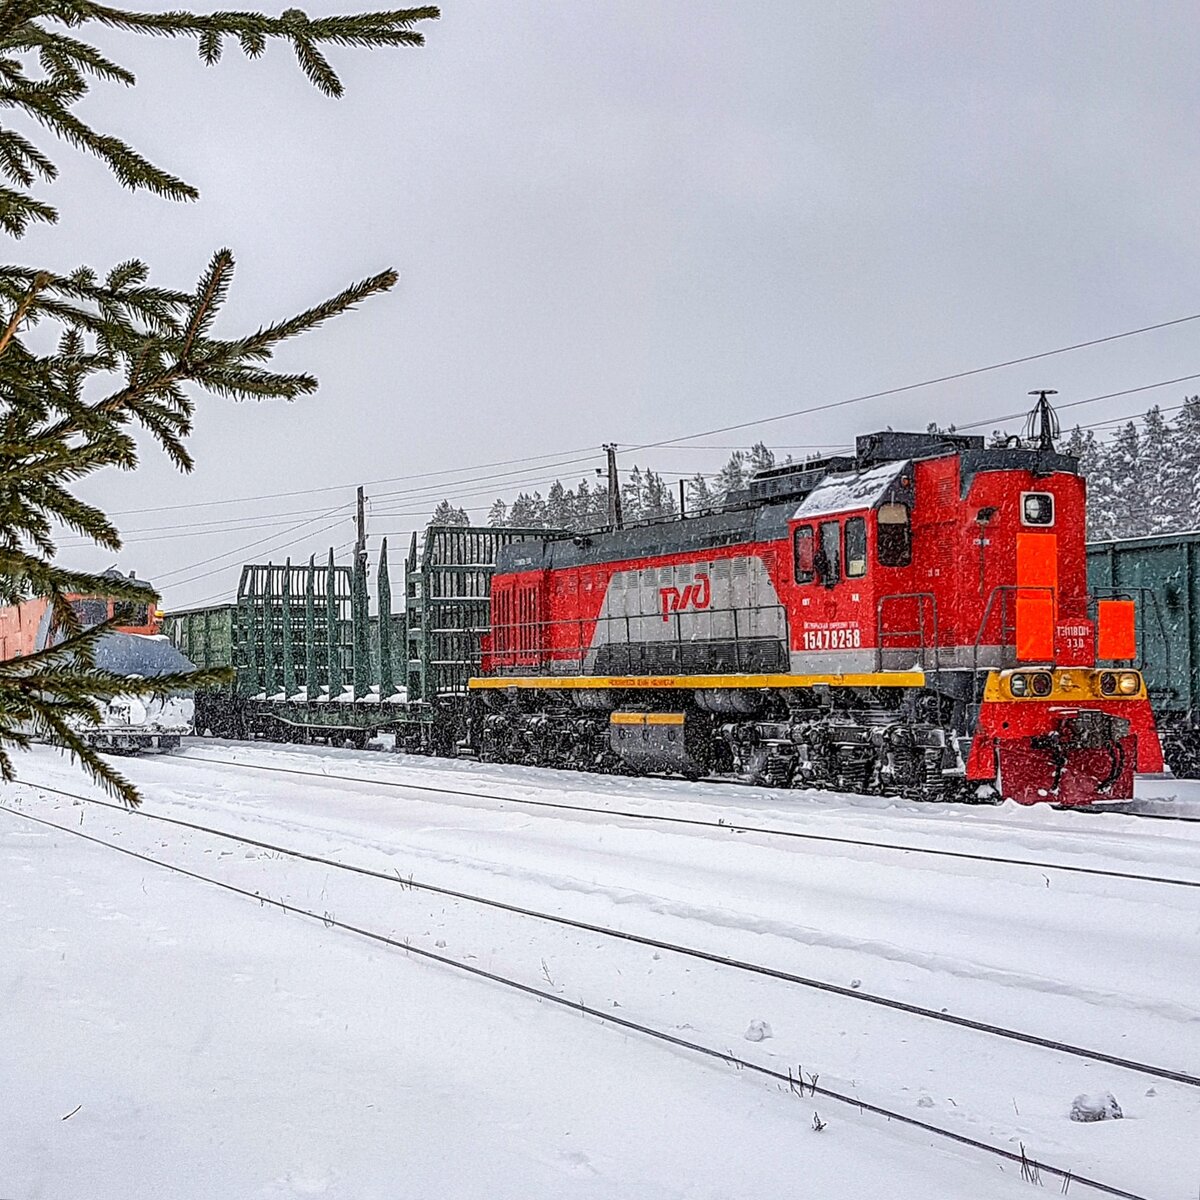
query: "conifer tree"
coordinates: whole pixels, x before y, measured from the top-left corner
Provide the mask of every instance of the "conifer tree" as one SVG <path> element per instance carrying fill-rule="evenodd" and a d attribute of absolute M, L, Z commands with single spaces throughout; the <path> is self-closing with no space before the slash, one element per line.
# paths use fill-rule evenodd
<path fill-rule="evenodd" d="M 747 456 L 747 463 L 748 471 L 752 475 L 760 471 L 773 468 L 776 464 L 776 455 L 761 441 L 754 444 L 750 449 Z"/>
<path fill-rule="evenodd" d="M 513 528 L 541 529 L 546 527 L 545 510 L 545 502 L 538 491 L 531 495 L 523 492 L 518 495 L 510 507 L 508 524 Z"/>
<path fill-rule="evenodd" d="M 1145 520 L 1146 510 L 1146 498 L 1141 486 L 1141 440 L 1134 422 L 1130 421 L 1122 426 L 1108 450 L 1106 463 L 1110 492 L 1111 524 L 1118 537 L 1139 536 L 1147 532 Z"/>
<path fill-rule="evenodd" d="M 712 489 L 714 503 L 718 506 L 726 502 L 731 493 L 743 489 L 746 483 L 745 453 L 736 449 L 715 479 Z"/>
<path fill-rule="evenodd" d="M 635 464 L 630 470 L 626 481 L 621 488 L 624 521 L 632 523 L 642 520 L 644 516 L 644 480 L 640 468 Z"/>
<path fill-rule="evenodd" d="M 548 490 L 545 508 L 545 520 L 548 528 L 573 529 L 575 516 L 574 507 L 574 495 L 556 479 Z"/>
<path fill-rule="evenodd" d="M 1138 482 L 1143 504 L 1142 532 L 1147 534 L 1167 531 L 1171 526 L 1172 498 L 1170 494 L 1171 461 L 1173 456 L 1172 432 L 1159 407 L 1155 405 L 1145 415 L 1140 443 Z"/>
<path fill-rule="evenodd" d="M 1168 510 L 1172 530 L 1176 532 L 1200 528 L 1200 396 L 1186 397 L 1172 424 L 1172 454 L 1168 473 L 1169 503 Z"/>
<path fill-rule="evenodd" d="M 696 515 L 708 512 L 714 507 L 714 499 L 706 477 L 702 473 L 698 473 L 686 482 L 686 495 L 688 510 L 691 515 Z"/>
<path fill-rule="evenodd" d="M 488 525 L 493 528 L 502 527 L 508 524 L 508 513 L 507 506 L 503 499 L 497 498 L 493 503 L 489 511 L 487 521 Z"/>
<path fill-rule="evenodd" d="M 599 485 L 594 492 L 585 477 L 580 482 L 574 493 L 574 519 L 570 529 L 581 532 L 599 529 L 604 523 L 607 507 L 607 489 Z"/>
<path fill-rule="evenodd" d="M 133 430 L 139 426 L 183 472 L 193 467 L 185 441 L 191 431 L 197 390 L 232 399 L 296 398 L 317 388 L 312 375 L 269 369 L 275 348 L 395 284 L 395 272 L 383 271 L 298 314 L 231 335 L 214 332 L 234 276 L 234 255 L 225 248 L 215 253 L 195 288 L 182 290 L 151 283 L 148 266 L 134 259 L 102 272 L 84 265 L 68 273 L 32 266 L 0 266 L 0 602 L 12 603 L 38 594 L 49 598 L 56 642 L 40 652 L 0 664 L 0 776 L 11 781 L 14 767 L 4 747 L 26 747 L 33 736 L 44 736 L 67 748 L 103 785 L 133 805 L 136 791 L 89 746 L 83 731 L 101 721 L 103 703 L 122 694 L 158 695 L 215 681 L 221 673 L 196 672 L 135 682 L 98 669 L 94 653 L 108 626 L 84 630 L 66 598 L 71 593 L 145 599 L 111 580 L 58 565 L 54 529 L 62 526 L 114 551 L 122 546 L 118 529 L 101 509 L 74 496 L 71 485 L 105 467 L 131 471 L 139 462 Z M 114 135 L 91 125 L 78 107 L 93 82 L 135 84 L 133 73 L 86 41 L 80 31 L 100 27 L 147 36 L 195 38 L 202 61 L 214 65 L 231 41 L 253 60 L 273 41 L 289 45 L 306 77 L 328 97 L 340 96 L 343 86 L 323 50 L 326 46 L 418 46 L 424 41 L 416 25 L 439 15 L 434 7 L 312 18 L 294 8 L 274 17 L 252 12 L 135 12 L 83 0 L 14 0 L 0 8 L 0 104 L 27 117 L 60 141 L 98 157 L 122 185 L 175 200 L 196 199 L 197 189 Z M 58 169 L 48 149 L 6 124 L 0 131 L 0 230 L 17 239 L 34 223 L 54 223 L 59 213 L 33 188 L 54 182 Z"/>
<path fill-rule="evenodd" d="M 648 470 L 645 477 L 645 487 L 643 507 L 644 517 L 649 520 L 669 520 L 678 517 L 677 503 L 671 489 L 657 473 Z"/>
<path fill-rule="evenodd" d="M 465 508 L 454 506 L 450 501 L 443 499 L 436 507 L 430 519 L 430 525 L 442 527 L 462 527 L 470 525 L 470 517 Z"/>

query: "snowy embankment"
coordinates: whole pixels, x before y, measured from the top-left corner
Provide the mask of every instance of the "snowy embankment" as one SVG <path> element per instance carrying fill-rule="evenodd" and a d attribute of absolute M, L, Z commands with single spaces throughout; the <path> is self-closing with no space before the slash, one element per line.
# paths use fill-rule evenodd
<path fill-rule="evenodd" d="M 347 933 L 345 922 L 747 1060 L 916 1118 L 1147 1197 L 1194 1197 L 1199 1088 L 865 1002 L 861 995 L 891 999 L 1175 1071 L 1200 1070 L 1200 983 L 1193 969 L 1200 930 L 1200 889 L 511 803 L 458 792 L 657 814 L 1200 881 L 1200 825 L 1003 808 L 973 809 L 579 776 L 375 755 L 197 742 L 182 756 L 122 761 L 147 795 L 147 811 L 389 874 L 386 882 L 22 786 L 8 789 L 3 802 L 64 829 L 0 815 L 0 853 L 7 865 L 3 912 L 2 1196 L 695 1196 L 982 1197 L 1019 1194 L 1021 1167 L 787 1087 Z M 404 886 L 409 879 L 758 964 L 844 988 L 838 995 Z M 80 839 L 70 829 L 314 912 L 327 921 L 297 917 Z M 95 795 L 63 760 L 41 749 L 18 762 L 21 779 Z M 1075 1097 L 1114 1094 L 1124 1119 L 1081 1124 L 1068 1119 Z"/>

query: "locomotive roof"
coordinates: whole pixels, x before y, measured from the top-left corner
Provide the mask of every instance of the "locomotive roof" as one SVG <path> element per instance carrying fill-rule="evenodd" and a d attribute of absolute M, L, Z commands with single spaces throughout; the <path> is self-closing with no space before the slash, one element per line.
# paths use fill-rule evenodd
<path fill-rule="evenodd" d="M 1078 475 L 1078 459 L 1056 451 L 1017 446 L 984 447 L 982 437 L 952 434 L 886 431 L 858 437 L 855 456 L 836 456 L 785 465 L 757 473 L 746 490 L 732 493 L 722 510 L 671 520 L 581 534 L 542 533 L 540 537 L 498 549 L 497 569 L 500 573 L 534 569 L 560 569 L 593 562 L 612 561 L 786 537 L 789 520 L 867 509 L 892 499 L 912 503 L 912 468 L 915 460 L 957 455 L 960 461 L 960 488 L 964 496 L 977 473 L 1004 470 L 1028 471 L 1036 477 L 1062 472 Z M 907 470 L 910 482 L 902 482 Z"/>

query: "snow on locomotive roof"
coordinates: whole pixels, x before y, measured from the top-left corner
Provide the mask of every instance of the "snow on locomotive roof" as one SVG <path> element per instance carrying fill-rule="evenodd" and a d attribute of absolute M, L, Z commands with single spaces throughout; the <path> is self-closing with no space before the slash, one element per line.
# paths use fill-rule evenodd
<path fill-rule="evenodd" d="M 803 519 L 837 513 L 874 508 L 883 498 L 902 473 L 911 470 L 910 461 L 892 461 L 861 471 L 829 475 L 818 484 L 801 503 L 794 514 L 793 519 Z"/>

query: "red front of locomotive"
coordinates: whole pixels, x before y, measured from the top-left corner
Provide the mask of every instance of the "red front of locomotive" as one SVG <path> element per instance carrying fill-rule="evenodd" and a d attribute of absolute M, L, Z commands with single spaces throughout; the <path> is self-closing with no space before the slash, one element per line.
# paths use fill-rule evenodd
<path fill-rule="evenodd" d="M 979 438 L 888 433 L 860 438 L 857 456 L 778 470 L 734 507 L 696 518 L 515 548 L 492 584 L 492 624 L 479 689 L 555 693 L 626 723 L 662 711 L 719 747 L 692 760 L 732 762 L 734 772 L 769 782 L 942 796 L 995 797 L 1076 805 L 1131 796 L 1133 770 L 1162 770 L 1161 750 L 1140 672 L 1132 600 L 1089 598 L 1086 584 L 1084 486 L 1073 459 L 1043 449 L 985 448 Z M 666 750 L 658 767 L 672 769 Z"/>

